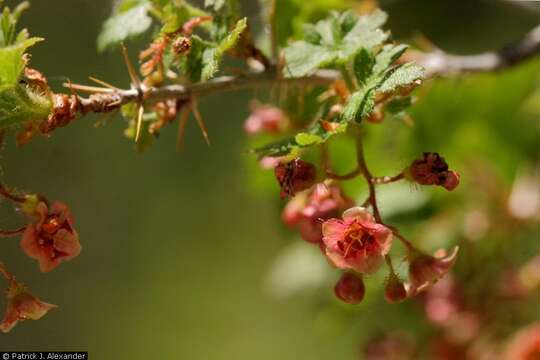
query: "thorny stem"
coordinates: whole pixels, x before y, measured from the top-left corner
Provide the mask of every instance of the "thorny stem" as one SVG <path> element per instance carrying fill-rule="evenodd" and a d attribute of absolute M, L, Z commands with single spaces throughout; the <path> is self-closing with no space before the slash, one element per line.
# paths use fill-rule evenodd
<path fill-rule="evenodd" d="M 4 186 L 0 184 L 0 195 L 14 202 L 19 203 L 24 203 L 26 200 L 26 198 L 17 196 L 9 192 Z"/>
<path fill-rule="evenodd" d="M 298 78 L 285 78 L 277 75 L 275 67 L 271 67 L 262 72 L 251 73 L 243 76 L 227 76 L 219 77 L 204 83 L 185 85 L 171 85 L 159 87 L 146 87 L 123 90 L 106 89 L 100 96 L 91 96 L 87 98 L 79 98 L 84 113 L 91 111 L 96 112 L 112 111 L 125 104 L 142 99 L 146 101 L 152 102 L 168 99 L 187 99 L 193 96 L 204 96 L 219 92 L 237 90 L 262 86 L 287 85 L 329 84 L 344 75 L 338 71 L 324 70 L 318 71 L 312 75 Z M 401 62 L 416 61 L 426 69 L 427 78 L 463 73 L 496 71 L 512 67 L 526 61 L 540 53 L 540 26 L 537 26 L 519 41 L 496 51 L 473 55 L 461 56 L 449 54 L 439 49 L 428 53 L 412 52 L 407 53 L 402 57 Z"/>

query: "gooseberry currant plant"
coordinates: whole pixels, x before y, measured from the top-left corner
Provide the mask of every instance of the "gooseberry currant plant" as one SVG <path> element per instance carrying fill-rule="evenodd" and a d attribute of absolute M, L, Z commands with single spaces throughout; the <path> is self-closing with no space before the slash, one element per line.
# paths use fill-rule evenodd
<path fill-rule="evenodd" d="M 405 181 L 421 186 L 435 186 L 451 191 L 458 187 L 460 176 L 435 149 L 413 159 L 397 174 L 376 177 L 366 160 L 364 144 L 366 129 L 383 122 L 388 115 L 408 122 L 407 108 L 415 103 L 414 91 L 426 78 L 463 72 L 497 70 L 529 58 L 538 52 L 538 34 L 532 33 L 512 51 L 482 54 L 474 65 L 467 57 L 449 55 L 439 50 L 422 52 L 395 42 L 384 28 L 388 16 L 377 8 L 328 13 L 326 18 L 305 25 L 301 38 L 293 39 L 279 24 L 280 3 L 273 0 L 263 2 L 267 9 L 268 49 L 260 47 L 236 0 L 206 0 L 202 9 L 182 0 L 122 0 L 116 4 L 97 41 L 99 51 L 120 48 L 126 64 L 131 86 L 124 90 L 101 80 L 91 78 L 97 85 L 85 85 L 66 82 L 64 92 L 54 92 L 42 72 L 31 67 L 30 49 L 44 40 L 18 28 L 17 21 L 30 4 L 25 0 L 13 9 L 5 6 L 0 21 L 0 127 L 2 134 L 17 130 L 16 143 L 22 146 L 37 135 L 49 136 L 89 113 L 120 113 L 127 123 L 126 136 L 134 142 L 138 150 L 145 150 L 168 125 L 178 121 L 178 142 L 182 140 L 191 113 L 209 143 L 209 131 L 198 109 L 198 98 L 219 92 L 256 87 L 273 87 L 276 96 L 273 104 L 251 103 L 252 114 L 245 123 L 245 131 L 249 136 L 276 137 L 273 141 L 252 150 L 263 168 L 271 168 L 281 189 L 280 196 L 287 201 L 282 214 L 283 222 L 298 231 L 304 241 L 319 247 L 328 264 L 343 272 L 334 289 L 336 297 L 349 304 L 361 303 L 365 293 L 363 277 L 379 271 L 386 264 L 388 274 L 384 296 L 389 303 L 401 302 L 429 288 L 448 273 L 458 257 L 458 247 L 430 255 L 419 249 L 395 227 L 385 221 L 377 200 L 377 187 L 396 182 Z M 0 195 L 15 205 L 27 220 L 27 225 L 17 230 L 1 230 L 3 237 L 21 236 L 21 247 L 25 254 L 37 261 L 42 272 L 51 271 L 63 262 L 77 257 L 82 250 L 68 206 L 38 194 L 18 192 L 1 185 Z M 0 272 L 8 282 L 8 308 L 0 329 L 7 333 L 20 320 L 40 318 L 56 306 L 37 300 L 0 262 Z M 339 174 L 333 170 L 328 142 L 351 137 L 356 143 L 356 166 L 350 173 Z M 132 64 L 124 43 L 144 33 L 151 33 L 152 41 L 139 54 L 139 69 Z M 357 204 L 340 186 L 344 181 L 364 181 L 368 190 L 366 200 Z M 395 271 L 391 251 L 397 241 L 404 247 L 409 270 L 406 280 Z M 227 56 L 242 61 L 241 68 L 227 74 L 222 63 Z"/>

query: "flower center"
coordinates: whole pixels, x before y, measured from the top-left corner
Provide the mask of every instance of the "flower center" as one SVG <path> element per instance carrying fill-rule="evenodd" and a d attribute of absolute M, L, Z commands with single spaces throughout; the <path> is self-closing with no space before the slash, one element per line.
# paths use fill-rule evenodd
<path fill-rule="evenodd" d="M 338 246 L 343 253 L 344 258 L 350 258 L 355 257 L 358 252 L 366 250 L 366 247 L 373 243 L 373 238 L 359 223 L 355 222 L 350 225 L 346 231 L 342 241 L 338 242 Z"/>
<path fill-rule="evenodd" d="M 51 235 L 55 234 L 59 229 L 61 226 L 59 218 L 56 216 L 50 216 L 50 217 L 46 219 L 42 226 L 42 230 L 48 234 Z"/>

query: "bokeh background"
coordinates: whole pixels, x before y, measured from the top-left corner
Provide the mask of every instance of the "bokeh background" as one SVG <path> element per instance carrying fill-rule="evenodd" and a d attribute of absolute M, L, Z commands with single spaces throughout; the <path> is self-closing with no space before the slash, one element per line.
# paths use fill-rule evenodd
<path fill-rule="evenodd" d="M 213 146 L 207 147 L 194 122 L 190 123 L 181 153 L 175 151 L 176 128 L 168 128 L 150 150 L 140 155 L 122 134 L 126 124 L 118 115 L 106 127 L 94 128 L 97 117 L 88 116 L 48 138 L 39 138 L 17 149 L 11 136 L 0 155 L 2 181 L 21 190 L 37 191 L 70 204 L 83 247 L 81 256 L 48 274 L 40 274 L 36 263 L 20 251 L 17 238 L 1 240 L 0 259 L 41 298 L 61 306 L 40 321 L 22 323 L 10 333 L 0 336 L 0 350 L 40 350 L 89 351 L 92 359 L 361 359 L 360 348 L 369 337 L 390 327 L 430 334 L 419 304 L 386 305 L 380 292 L 381 277 L 368 282 L 368 299 L 355 309 L 340 304 L 333 298 L 332 285 L 340 274 L 322 265 L 317 253 L 279 222 L 280 202 L 270 174 L 257 169 L 242 129 L 252 91 L 214 95 L 201 101 L 202 113 L 208 125 Z M 540 150 L 540 81 L 540 62 L 533 61 L 501 74 L 469 76 L 457 79 L 430 81 L 417 94 L 419 99 L 411 114 L 417 126 L 408 128 L 397 120 L 371 128 L 368 155 L 377 174 L 393 173 L 424 150 L 439 150 L 463 176 L 463 187 L 454 193 L 391 186 L 383 196 L 382 213 L 420 242 L 429 235 L 434 242 L 424 241 L 426 250 L 462 241 L 468 212 L 481 208 L 488 224 L 507 209 L 489 197 L 494 192 L 506 197 L 520 174 L 530 174 L 538 165 Z M 97 55 L 95 40 L 112 7 L 110 0 L 32 0 L 32 8 L 21 21 L 33 34 L 48 39 L 33 50 L 32 65 L 45 73 L 57 90 L 67 75 L 74 82 L 86 82 L 89 75 L 126 87 L 129 79 L 118 51 Z M 390 15 L 389 26 L 396 38 L 407 39 L 420 32 L 444 50 L 466 54 L 498 48 L 521 36 L 540 22 L 540 10 L 501 1 L 394 1 L 380 2 Z M 530 225 L 516 226 L 510 233 L 484 231 L 482 241 L 505 242 L 525 260 L 538 251 L 538 220 Z M 1 204 L 0 227 L 12 228 L 22 223 L 12 212 L 9 204 Z M 500 261 L 515 261 L 503 252 L 493 252 L 481 259 L 478 269 Z M 245 0 L 244 9 L 255 23 L 262 21 L 257 2 Z M 520 325 L 540 317 L 540 312 L 532 308 Z M 141 41 L 128 44 L 134 55 L 145 43 Z M 479 177 L 495 187 L 491 193 Z"/>

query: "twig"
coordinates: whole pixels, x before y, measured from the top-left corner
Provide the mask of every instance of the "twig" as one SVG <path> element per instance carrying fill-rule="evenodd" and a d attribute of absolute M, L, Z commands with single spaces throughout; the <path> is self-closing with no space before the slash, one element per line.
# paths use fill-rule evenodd
<path fill-rule="evenodd" d="M 89 112 L 95 109 L 112 111 L 122 105 L 142 99 L 152 102 L 167 99 L 187 99 L 194 96 L 199 97 L 227 91 L 232 91 L 265 86 L 286 85 L 328 84 L 342 77 L 339 71 L 325 70 L 318 71 L 312 75 L 298 78 L 284 78 L 277 75 L 275 67 L 271 67 L 262 72 L 256 72 L 241 76 L 225 76 L 216 78 L 207 82 L 187 85 L 171 85 L 159 87 L 146 87 L 138 88 L 135 80 L 135 88 L 115 91 L 109 88 L 102 88 L 100 96 L 91 96 L 87 98 L 79 98 L 82 108 Z M 427 78 L 474 72 L 485 72 L 501 70 L 514 66 L 526 61 L 540 53 L 540 25 L 526 35 L 522 40 L 497 51 L 465 56 L 449 54 L 439 49 L 428 53 L 416 52 L 410 52 L 404 55 L 400 61 L 416 61 L 426 69 Z M 108 100 L 107 107 L 100 106 Z M 110 106 L 111 102 L 115 106 Z"/>
<path fill-rule="evenodd" d="M 372 179 L 372 183 L 376 185 L 387 184 L 388 184 L 402 180 L 405 176 L 403 172 L 394 176 L 374 177 Z"/>
<path fill-rule="evenodd" d="M 23 227 L 15 230 L 0 230 L 0 237 L 11 237 L 19 235 L 25 232 L 26 228 L 27 227 Z"/>
<path fill-rule="evenodd" d="M 369 193 L 369 204 L 372 206 L 375 219 L 378 223 L 382 223 L 382 219 L 378 207 L 376 195 L 376 191 L 375 186 L 373 182 L 373 177 L 370 171 L 367 166 L 365 159 L 363 145 L 362 136 L 363 135 L 359 133 L 356 139 L 357 157 L 358 167 L 360 171 L 365 178 L 368 185 Z"/>
<path fill-rule="evenodd" d="M 516 65 L 526 61 L 540 53 L 540 26 L 537 26 L 524 36 L 524 38 L 497 51 L 494 51 L 471 55 L 459 55 L 449 54 L 439 49 L 432 52 L 409 57 L 415 60 L 426 69 L 426 77 L 432 77 L 450 75 L 473 72 L 489 72 L 502 70 Z"/>

